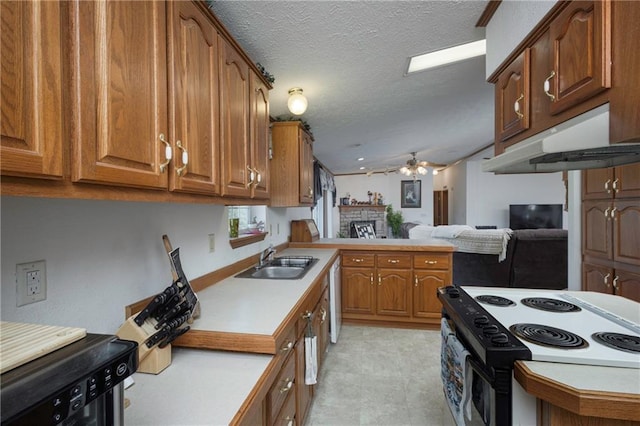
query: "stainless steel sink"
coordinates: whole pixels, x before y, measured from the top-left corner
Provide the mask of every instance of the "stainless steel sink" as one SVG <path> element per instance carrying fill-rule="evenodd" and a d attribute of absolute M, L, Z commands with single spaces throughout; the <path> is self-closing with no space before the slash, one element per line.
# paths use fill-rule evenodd
<path fill-rule="evenodd" d="M 308 256 L 283 256 L 272 260 L 260 268 L 254 267 L 247 269 L 234 277 L 239 278 L 276 279 L 294 280 L 302 278 L 308 271 L 319 259 Z"/>

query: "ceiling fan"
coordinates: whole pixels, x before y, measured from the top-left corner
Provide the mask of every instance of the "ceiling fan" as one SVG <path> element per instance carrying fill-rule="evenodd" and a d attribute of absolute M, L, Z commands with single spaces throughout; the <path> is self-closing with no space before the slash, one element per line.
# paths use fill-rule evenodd
<path fill-rule="evenodd" d="M 426 161 L 418 161 L 416 158 L 416 152 L 411 152 L 412 158 L 406 161 L 406 166 L 400 167 L 399 172 L 407 176 L 412 176 L 415 181 L 418 175 L 426 175 L 428 171 L 427 167 L 431 167 L 435 176 L 438 172 L 438 168 L 443 168 L 447 166 L 444 164 L 433 163 Z"/>

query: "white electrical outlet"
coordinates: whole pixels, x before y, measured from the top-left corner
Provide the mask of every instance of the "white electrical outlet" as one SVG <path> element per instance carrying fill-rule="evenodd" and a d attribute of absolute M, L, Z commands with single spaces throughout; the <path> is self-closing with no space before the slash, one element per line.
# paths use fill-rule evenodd
<path fill-rule="evenodd" d="M 16 281 L 17 291 L 16 306 L 20 306 L 44 300 L 46 299 L 46 262 L 43 260 L 39 261 L 29 262 L 16 265 Z"/>
<path fill-rule="evenodd" d="M 209 244 L 209 253 L 213 253 L 215 250 L 215 234 L 208 234 Z"/>

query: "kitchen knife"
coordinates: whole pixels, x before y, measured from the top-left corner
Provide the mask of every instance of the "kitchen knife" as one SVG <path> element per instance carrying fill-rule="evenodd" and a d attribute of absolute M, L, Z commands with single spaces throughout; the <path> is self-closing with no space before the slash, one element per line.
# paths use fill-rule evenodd
<path fill-rule="evenodd" d="M 164 315 L 158 320 L 158 324 L 164 323 L 171 320 L 184 313 L 191 310 L 192 306 L 186 299 L 171 309 Z"/>
<path fill-rule="evenodd" d="M 154 311 L 158 309 L 158 307 L 162 306 L 165 302 L 178 293 L 179 289 L 175 280 L 173 284 L 168 287 L 161 293 L 155 296 L 143 310 L 135 317 L 134 321 L 138 326 L 142 326 L 145 320 L 154 313 Z"/>
<path fill-rule="evenodd" d="M 156 309 L 153 316 L 156 321 L 158 321 L 174 307 L 181 302 L 182 298 L 179 294 L 176 294 L 163 305 Z"/>

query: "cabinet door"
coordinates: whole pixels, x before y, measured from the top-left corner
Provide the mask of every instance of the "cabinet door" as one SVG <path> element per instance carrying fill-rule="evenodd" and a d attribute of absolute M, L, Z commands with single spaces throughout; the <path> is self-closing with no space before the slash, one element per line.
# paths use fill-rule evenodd
<path fill-rule="evenodd" d="M 614 208 L 610 214 L 613 224 L 613 259 L 616 261 L 640 266 L 640 203 L 636 200 L 624 200 L 614 202 Z"/>
<path fill-rule="evenodd" d="M 550 34 L 553 45 L 553 69 L 549 79 L 550 83 L 551 114 L 557 114 L 574 106 L 611 86 L 611 47 L 610 0 L 599 1 L 573 1 L 552 22 L 550 26 Z"/>
<path fill-rule="evenodd" d="M 160 139 L 161 133 L 168 139 L 167 104 L 166 3 L 160 2 L 123 1 L 75 1 L 70 4 L 71 13 L 72 101 L 73 116 L 71 121 L 73 138 L 72 180 L 154 188 L 167 188 L 167 175 L 161 165 L 165 160 L 165 145 Z"/>
<path fill-rule="evenodd" d="M 4 175 L 56 178 L 63 176 L 63 159 L 62 142 L 66 139 L 63 135 L 62 104 L 61 2 L 31 2 L 3 0 L 0 4 L 0 30 L 1 36 L 0 83 L 0 172 Z"/>
<path fill-rule="evenodd" d="M 582 171 L 582 199 L 609 199 L 613 197 L 614 168 L 601 168 L 599 169 L 588 169 Z"/>
<path fill-rule="evenodd" d="M 450 285 L 451 279 L 449 272 L 445 271 L 415 271 L 413 287 L 413 305 L 412 316 L 418 318 L 431 318 L 440 316 L 441 312 L 442 306 L 436 294 L 438 288 Z"/>
<path fill-rule="evenodd" d="M 169 2 L 169 35 L 170 95 L 171 139 L 173 143 L 174 160 L 171 170 L 170 189 L 207 194 L 220 194 L 219 167 L 218 56 L 217 31 L 205 13 L 194 2 Z"/>
<path fill-rule="evenodd" d="M 374 270 L 370 268 L 359 268 L 343 267 L 342 270 L 341 290 L 342 294 L 341 300 L 343 313 L 375 315 L 375 311 Z"/>
<path fill-rule="evenodd" d="M 299 192 L 300 202 L 308 204 L 313 203 L 314 182 L 313 169 L 313 160 L 312 141 L 310 135 L 299 129 L 300 137 L 300 157 L 299 161 L 300 177 L 300 183 Z"/>
<path fill-rule="evenodd" d="M 633 197 L 640 198 L 640 163 L 631 164 L 622 166 L 618 166 L 614 168 L 615 179 L 613 181 L 611 185 L 615 194 L 615 198 L 628 198 Z"/>
<path fill-rule="evenodd" d="M 582 237 L 583 255 L 613 260 L 612 234 L 612 220 L 610 214 L 612 209 L 612 205 L 610 201 L 584 201 L 582 207 Z"/>
<path fill-rule="evenodd" d="M 234 48 L 221 37 L 219 37 L 220 58 L 221 96 L 222 170 L 222 195 L 249 197 L 251 192 L 249 184 L 250 166 L 249 125 L 249 68 L 246 62 Z"/>
<path fill-rule="evenodd" d="M 252 138 L 251 161 L 251 166 L 254 170 L 254 179 L 252 197 L 260 199 L 268 199 L 270 190 L 269 159 L 269 92 L 267 87 L 255 73 L 251 74 L 251 86 L 250 90 L 251 98 L 251 132 Z"/>
<path fill-rule="evenodd" d="M 628 298 L 637 302 L 640 302 L 640 274 L 637 274 L 617 269 L 615 270 L 616 278 L 613 283 L 615 294 Z"/>
<path fill-rule="evenodd" d="M 586 291 L 591 291 L 612 294 L 612 282 L 614 278 L 614 273 L 613 269 L 603 266 L 583 262 L 582 271 L 582 289 Z"/>
<path fill-rule="evenodd" d="M 411 270 L 403 269 L 379 269 L 377 276 L 377 300 L 376 313 L 379 315 L 387 315 L 409 317 L 411 310 Z"/>
<path fill-rule="evenodd" d="M 495 105 L 496 105 L 497 131 L 498 140 L 503 141 L 529 128 L 529 123 L 530 115 L 529 111 L 530 97 L 529 93 L 530 87 L 530 50 L 527 48 L 502 72 L 495 87 L 496 94 Z"/>

